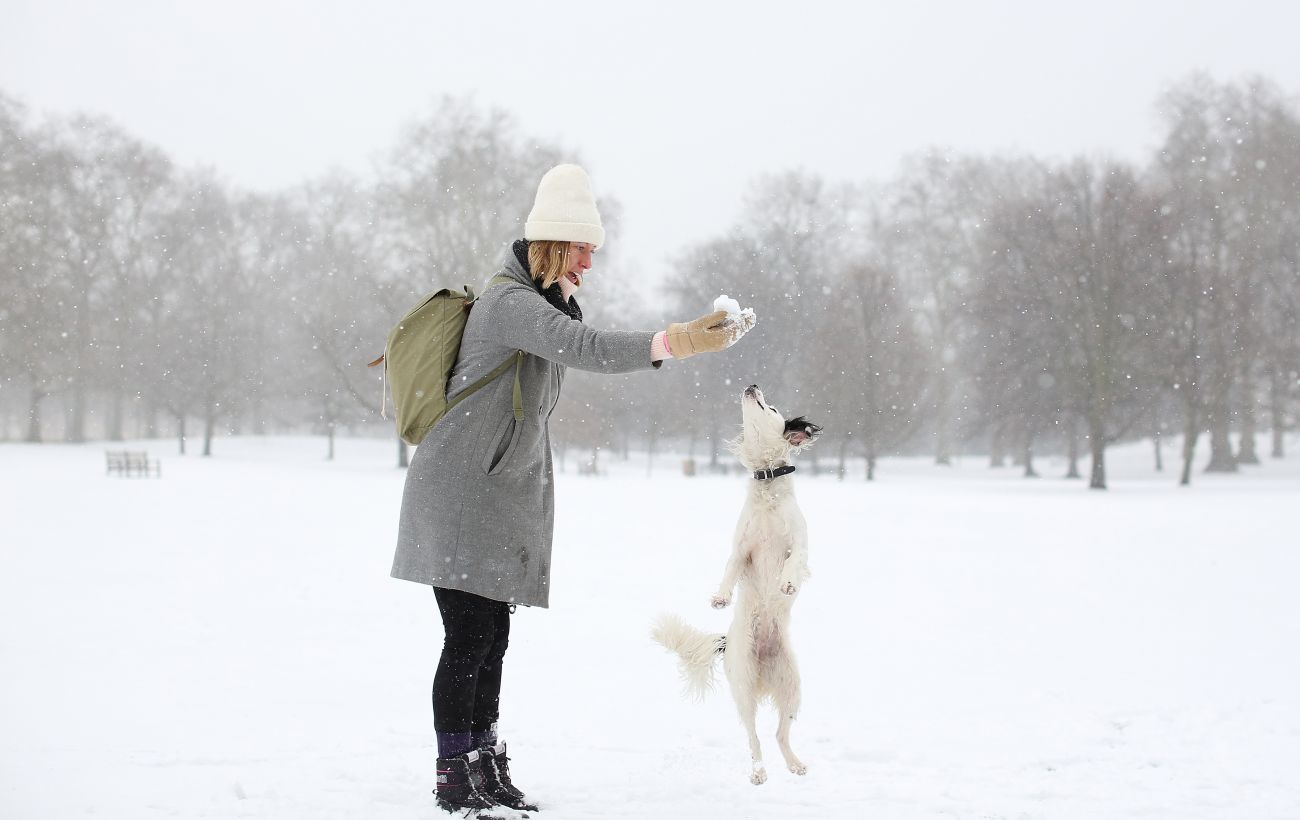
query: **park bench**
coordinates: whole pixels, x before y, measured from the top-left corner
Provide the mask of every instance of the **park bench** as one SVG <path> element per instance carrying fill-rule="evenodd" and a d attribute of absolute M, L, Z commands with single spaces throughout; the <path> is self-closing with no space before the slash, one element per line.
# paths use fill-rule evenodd
<path fill-rule="evenodd" d="M 106 451 L 107 470 L 106 475 L 112 475 L 116 474 L 122 477 L 160 477 L 160 462 L 156 459 L 151 460 L 146 452 L 140 451 Z"/>

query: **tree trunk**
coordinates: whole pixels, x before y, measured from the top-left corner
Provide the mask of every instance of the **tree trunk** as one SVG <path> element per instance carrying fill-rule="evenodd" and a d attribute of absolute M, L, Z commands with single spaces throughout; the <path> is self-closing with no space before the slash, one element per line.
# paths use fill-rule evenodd
<path fill-rule="evenodd" d="M 1271 457 L 1278 459 L 1283 458 L 1285 453 L 1284 442 L 1284 434 L 1287 402 L 1286 397 L 1285 379 L 1281 368 L 1275 368 L 1272 375 L 1270 388 L 1271 398 L 1272 442 Z"/>
<path fill-rule="evenodd" d="M 941 421 L 942 426 L 937 436 L 935 464 L 938 466 L 951 466 L 952 462 L 951 447 L 946 422 Z"/>
<path fill-rule="evenodd" d="M 1228 473 L 1237 472 L 1237 461 L 1231 445 L 1228 409 L 1230 382 L 1221 376 L 1216 382 L 1209 414 L 1210 443 L 1211 449 L 1210 461 L 1206 468 L 1206 472 L 1219 473 Z"/>
<path fill-rule="evenodd" d="M 215 432 L 215 423 L 216 419 L 215 408 L 209 407 L 205 414 L 204 435 L 204 440 L 202 456 L 209 457 L 212 455 L 212 443 Z"/>
<path fill-rule="evenodd" d="M 1106 490 L 1105 452 L 1106 444 L 1106 431 L 1103 417 L 1099 409 L 1093 408 L 1088 415 L 1088 424 L 1089 444 L 1091 456 L 1091 464 L 1089 488 L 1096 490 Z"/>
<path fill-rule="evenodd" d="M 647 446 L 647 477 L 651 476 L 653 471 L 653 462 L 657 440 L 657 425 L 652 424 L 648 433 Z"/>
<path fill-rule="evenodd" d="M 936 449 L 935 464 L 939 466 L 952 466 L 950 430 L 951 424 L 949 401 L 952 388 L 949 382 L 950 377 L 946 370 L 941 369 L 938 379 L 938 391 L 939 395 L 936 410 Z"/>
<path fill-rule="evenodd" d="M 1238 465 L 1260 465 L 1260 461 L 1255 444 L 1255 430 L 1253 413 L 1243 418 L 1243 427 L 1236 457 Z"/>
<path fill-rule="evenodd" d="M 266 434 L 267 430 L 265 411 L 265 401 L 260 390 L 252 399 L 250 410 L 252 430 L 252 435 L 257 436 L 262 436 Z"/>
<path fill-rule="evenodd" d="M 1229 425 L 1223 408 L 1217 408 L 1211 419 L 1210 430 L 1210 440 L 1211 452 L 1210 461 L 1204 471 L 1212 473 L 1235 473 L 1238 469 L 1235 455 L 1232 449 L 1229 431 Z"/>
<path fill-rule="evenodd" d="M 1242 377 L 1242 397 L 1241 434 L 1236 458 L 1237 464 L 1256 465 L 1260 463 L 1256 449 L 1255 436 L 1257 429 L 1257 418 L 1256 405 L 1250 377 Z"/>
<path fill-rule="evenodd" d="M 1033 446 L 1035 437 L 1033 431 L 1026 431 L 1024 442 L 1023 455 L 1024 468 L 1023 477 L 1028 478 L 1038 478 L 1039 475 L 1034 468 L 1033 463 Z"/>
<path fill-rule="evenodd" d="M 1006 455 L 1005 454 L 1005 430 L 1003 424 L 998 424 L 994 426 L 990 442 L 990 468 L 1000 468 L 1005 466 Z"/>
<path fill-rule="evenodd" d="M 866 458 L 866 481 L 874 481 L 875 477 L 875 470 L 877 457 L 874 451 L 868 451 Z"/>
<path fill-rule="evenodd" d="M 186 455 L 186 415 L 183 413 L 177 415 L 178 427 L 179 455 Z"/>
<path fill-rule="evenodd" d="M 79 377 L 74 379 L 66 415 L 66 424 L 64 432 L 64 441 L 71 443 L 80 443 L 85 441 L 85 430 L 86 398 L 84 386 Z"/>
<path fill-rule="evenodd" d="M 1184 429 L 1183 456 L 1183 467 L 1179 486 L 1190 486 L 1190 482 L 1194 460 L 1195 450 L 1199 433 L 1199 415 L 1194 407 L 1189 404 Z"/>
<path fill-rule="evenodd" d="M 1077 417 L 1072 413 L 1067 424 L 1068 469 L 1065 478 L 1070 479 L 1076 479 L 1083 478 L 1079 469 L 1080 451 Z"/>
<path fill-rule="evenodd" d="M 1107 490 L 1105 466 L 1105 443 L 1100 436 L 1093 436 L 1090 440 L 1092 460 L 1089 489 Z"/>
<path fill-rule="evenodd" d="M 408 446 L 405 441 L 399 436 L 397 437 L 398 455 L 398 465 L 399 469 L 404 469 L 409 467 L 409 453 Z"/>
<path fill-rule="evenodd" d="M 41 413 L 41 404 L 47 394 L 36 389 L 32 389 L 31 400 L 28 417 L 28 426 L 25 441 L 32 443 L 38 443 L 42 441 Z"/>
<path fill-rule="evenodd" d="M 151 399 L 146 399 L 145 408 L 143 412 L 143 416 L 138 420 L 141 425 L 141 437 L 150 439 L 158 437 L 158 409 L 156 403 Z"/>
<path fill-rule="evenodd" d="M 1163 472 L 1162 443 L 1162 436 L 1158 430 L 1154 435 L 1153 442 L 1154 446 L 1155 468 L 1156 472 Z"/>
<path fill-rule="evenodd" d="M 335 456 L 335 426 L 333 422 L 328 424 L 328 430 L 327 434 L 328 444 L 327 461 L 333 461 Z"/>
<path fill-rule="evenodd" d="M 125 405 L 123 388 L 119 386 L 111 387 L 109 414 L 106 436 L 110 441 L 120 442 L 124 440 Z"/>

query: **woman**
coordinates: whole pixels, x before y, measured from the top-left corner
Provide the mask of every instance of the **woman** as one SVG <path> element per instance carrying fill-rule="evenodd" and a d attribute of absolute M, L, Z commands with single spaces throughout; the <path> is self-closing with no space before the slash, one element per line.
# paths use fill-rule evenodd
<path fill-rule="evenodd" d="M 658 368 L 665 359 L 723 350 L 745 332 L 719 310 L 687 324 L 673 324 L 663 331 L 599 331 L 585 324 L 573 293 L 582 287 L 604 233 L 586 172 L 574 165 L 559 165 L 542 176 L 522 240 L 514 242 L 502 268 L 472 309 L 448 390 L 449 399 L 520 351 L 524 352 L 519 371 L 520 397 L 516 397 L 513 367 L 462 402 L 430 431 L 415 453 L 406 478 L 393 576 L 433 586 L 446 636 L 433 687 L 433 706 L 438 746 L 438 804 L 446 810 L 481 809 L 500 804 L 522 810 L 536 810 L 511 783 L 505 753 L 496 730 L 503 658 L 507 645 L 511 613 L 517 605 L 547 607 L 554 514 L 552 459 L 548 427 L 567 366 L 608 374 Z"/>

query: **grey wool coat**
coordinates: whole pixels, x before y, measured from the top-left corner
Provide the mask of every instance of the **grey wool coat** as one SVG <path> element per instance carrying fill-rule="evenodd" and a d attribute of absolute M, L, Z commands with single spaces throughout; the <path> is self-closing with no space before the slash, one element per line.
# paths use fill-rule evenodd
<path fill-rule="evenodd" d="M 549 604 L 554 509 L 553 465 L 548 428 L 567 366 L 610 374 L 653 368 L 649 355 L 653 332 L 600 331 L 570 317 L 547 301 L 512 250 L 499 274 L 514 281 L 490 286 L 472 307 L 448 390 L 449 399 L 520 350 L 525 352 L 520 375 L 525 419 L 517 424 L 513 408 L 514 367 L 455 406 L 427 435 L 415 452 L 406 477 L 392 577 L 458 590 L 509 603 L 545 607 Z"/>

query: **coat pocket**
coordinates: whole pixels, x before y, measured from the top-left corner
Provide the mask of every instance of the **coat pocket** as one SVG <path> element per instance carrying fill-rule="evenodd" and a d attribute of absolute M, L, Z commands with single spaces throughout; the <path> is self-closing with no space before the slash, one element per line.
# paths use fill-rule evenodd
<path fill-rule="evenodd" d="M 522 424 L 516 422 L 513 413 L 507 415 L 493 439 L 493 445 L 488 449 L 487 456 L 482 463 L 482 467 L 488 475 L 496 475 L 502 471 L 516 448 L 520 435 Z"/>

